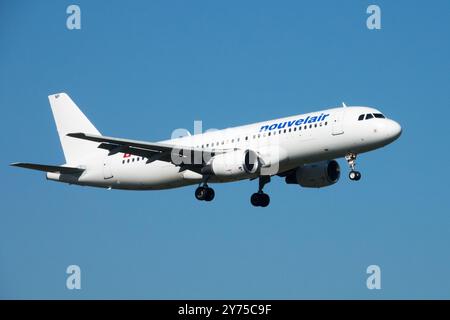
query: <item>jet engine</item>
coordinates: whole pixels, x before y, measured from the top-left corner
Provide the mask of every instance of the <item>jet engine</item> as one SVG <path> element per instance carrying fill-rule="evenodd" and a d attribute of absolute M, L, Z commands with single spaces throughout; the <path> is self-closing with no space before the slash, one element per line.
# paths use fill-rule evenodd
<path fill-rule="evenodd" d="M 237 150 L 221 154 L 215 155 L 202 170 L 202 174 L 213 174 L 219 177 L 231 177 L 243 175 L 248 174 L 253 174 L 259 171 L 261 166 L 258 155 L 254 151 L 250 150 Z"/>
<path fill-rule="evenodd" d="M 340 167 L 337 161 L 333 160 L 329 161 L 328 160 L 315 163 L 309 164 L 304 165 L 299 167 L 291 172 L 286 176 L 285 180 L 287 184 L 298 184 L 303 187 L 314 188 L 319 188 L 329 186 L 335 184 L 339 180 L 340 176 Z"/>

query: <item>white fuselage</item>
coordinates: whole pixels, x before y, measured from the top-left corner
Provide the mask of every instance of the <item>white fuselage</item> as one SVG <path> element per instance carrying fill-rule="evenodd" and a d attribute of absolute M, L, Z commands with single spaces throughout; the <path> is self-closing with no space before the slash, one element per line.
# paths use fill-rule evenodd
<path fill-rule="evenodd" d="M 359 154 L 385 146 L 395 140 L 401 134 L 401 128 L 395 121 L 384 118 L 373 118 L 366 120 L 357 120 L 361 114 L 380 113 L 377 109 L 366 107 L 340 107 L 306 114 L 283 118 L 184 137 L 160 142 L 180 146 L 187 146 L 199 149 L 234 149 L 255 151 L 265 162 L 273 167 L 269 175 L 281 173 L 304 164 L 343 157 L 350 152 Z M 180 170 L 180 167 L 170 162 L 157 160 L 148 163 L 146 158 L 120 153 L 109 155 L 106 151 L 89 156 L 79 163 L 71 164 L 86 170 L 76 181 L 71 176 L 57 173 L 47 173 L 47 179 L 77 184 L 117 189 L 144 190 L 173 188 L 202 182 L 202 174 L 191 170 Z M 250 174 L 232 177 L 211 177 L 209 182 L 225 182 L 253 178 Z"/>

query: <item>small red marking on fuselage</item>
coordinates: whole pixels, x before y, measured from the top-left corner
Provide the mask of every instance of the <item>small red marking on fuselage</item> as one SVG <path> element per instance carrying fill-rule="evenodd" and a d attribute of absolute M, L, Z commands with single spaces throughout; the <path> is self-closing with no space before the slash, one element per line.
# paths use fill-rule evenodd
<path fill-rule="evenodd" d="M 124 153 L 123 158 L 127 158 L 131 156 L 132 155 L 128 153 Z"/>

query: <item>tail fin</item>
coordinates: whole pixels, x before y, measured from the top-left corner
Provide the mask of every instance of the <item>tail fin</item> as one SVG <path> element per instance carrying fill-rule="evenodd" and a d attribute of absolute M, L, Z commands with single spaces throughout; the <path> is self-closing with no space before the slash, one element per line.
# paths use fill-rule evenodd
<path fill-rule="evenodd" d="M 69 164 L 78 164 L 77 162 L 83 158 L 88 154 L 102 151 L 98 149 L 96 144 L 88 141 L 72 138 L 67 136 L 68 133 L 79 132 L 95 134 L 100 135 L 99 131 L 94 126 L 65 92 L 48 96 L 59 136 L 66 161 Z"/>

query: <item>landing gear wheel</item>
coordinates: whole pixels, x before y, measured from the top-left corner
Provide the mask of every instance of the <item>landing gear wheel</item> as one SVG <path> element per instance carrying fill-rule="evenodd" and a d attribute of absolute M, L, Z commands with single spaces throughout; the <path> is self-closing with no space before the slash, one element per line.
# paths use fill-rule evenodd
<path fill-rule="evenodd" d="M 262 195 L 261 193 L 261 196 L 260 201 L 261 199 L 260 206 L 262 207 L 266 207 L 268 206 L 270 202 L 270 198 L 268 194 L 263 193 Z"/>
<path fill-rule="evenodd" d="M 256 207 L 260 206 L 259 205 L 259 195 L 258 193 L 254 193 L 254 195 L 253 193 L 251 197 L 250 201 L 251 199 L 251 204 Z"/>
<path fill-rule="evenodd" d="M 251 199 L 250 199 L 253 206 L 258 207 L 266 207 L 268 206 L 270 202 L 270 196 L 264 193 L 254 193 L 251 197 Z"/>
<path fill-rule="evenodd" d="M 201 201 L 204 200 L 205 200 L 206 190 L 206 188 L 204 187 L 198 187 L 195 191 L 195 195 L 196 199 Z"/>
<path fill-rule="evenodd" d="M 214 199 L 215 193 L 213 189 L 208 187 L 207 187 L 205 191 L 206 191 L 205 198 L 204 200 L 207 201 L 212 201 Z"/>
<path fill-rule="evenodd" d="M 360 180 L 361 177 L 361 173 L 357 171 L 352 170 L 351 172 L 350 170 L 349 176 L 350 180 L 356 181 Z"/>
<path fill-rule="evenodd" d="M 195 191 L 195 196 L 197 200 L 203 201 L 211 201 L 214 199 L 215 193 L 213 189 L 209 187 L 205 187 L 199 186 Z"/>

